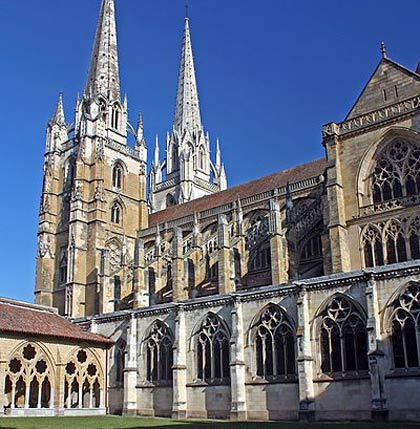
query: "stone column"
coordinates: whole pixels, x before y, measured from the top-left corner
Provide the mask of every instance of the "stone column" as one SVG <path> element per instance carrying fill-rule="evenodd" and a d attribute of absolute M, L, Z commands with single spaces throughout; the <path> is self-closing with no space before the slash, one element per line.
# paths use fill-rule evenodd
<path fill-rule="evenodd" d="M 5 388 L 5 380 L 6 372 L 5 374 L 6 367 L 6 363 L 7 362 L 2 359 L 0 361 L 0 399 L 1 397 L 0 404 L 0 415 L 4 415 L 4 395 L 3 395 Z"/>
<path fill-rule="evenodd" d="M 313 380 L 313 361 L 311 344 L 310 339 L 310 322 L 308 300 L 308 294 L 304 286 L 297 283 L 294 284 L 301 289 L 297 303 L 298 317 L 297 342 L 298 348 L 297 360 L 298 370 L 299 394 L 299 419 L 305 421 L 313 421 L 315 418 L 315 400 Z"/>
<path fill-rule="evenodd" d="M 183 306 L 178 304 L 177 311 L 177 315 L 175 323 L 175 340 L 173 348 L 174 357 L 173 374 L 173 395 L 172 418 L 177 419 L 185 419 L 187 416 L 187 389 L 186 385 L 187 381 L 186 350 L 186 343 L 187 341 L 186 336 L 185 315 Z"/>
<path fill-rule="evenodd" d="M 230 243 L 228 227 L 227 220 L 225 215 L 220 215 L 218 223 L 218 286 L 220 294 L 228 294 L 234 291 L 233 284 L 231 277 L 231 268 L 230 247 Z"/>
<path fill-rule="evenodd" d="M 339 154 L 339 139 L 336 133 L 324 138 L 323 143 L 327 151 L 329 164 L 327 170 L 327 180 L 326 187 L 328 198 L 328 228 L 331 245 L 332 273 L 346 272 L 350 271 L 350 261 L 348 243 L 348 234 L 346 222 L 342 179 L 341 172 L 341 164 Z M 336 130 L 335 123 L 331 129 Z"/>
<path fill-rule="evenodd" d="M 184 268 L 183 245 L 183 241 L 182 232 L 180 228 L 175 228 L 174 232 L 173 245 L 172 271 L 173 281 L 173 301 L 180 301 L 188 299 L 188 286 L 187 281 L 184 275 Z"/>
<path fill-rule="evenodd" d="M 83 385 L 80 381 L 78 392 L 78 408 L 83 408 Z"/>
<path fill-rule="evenodd" d="M 372 410 L 372 420 L 379 421 L 387 421 L 389 413 L 386 404 L 385 382 L 384 373 L 385 356 L 380 347 L 381 336 L 380 331 L 379 306 L 377 292 L 377 285 L 373 274 L 367 272 L 367 281 L 366 294 L 368 318 L 367 322 L 368 342 L 369 373 L 371 380 L 371 386 L 372 398 L 371 402 Z"/>
<path fill-rule="evenodd" d="M 280 210 L 277 201 L 271 198 L 270 203 L 269 230 L 271 237 L 270 241 L 271 257 L 272 285 L 276 285 L 288 282 L 287 251 L 287 245 L 285 236 L 285 232 L 282 228 L 282 222 Z"/>
<path fill-rule="evenodd" d="M 124 395 L 123 414 L 127 416 L 133 416 L 137 415 L 137 348 L 137 320 L 134 313 L 131 316 L 129 331 L 127 336 L 128 342 L 128 349 L 127 364 L 124 370 Z"/>
<path fill-rule="evenodd" d="M 25 387 L 25 400 L 24 407 L 25 409 L 29 408 L 30 404 L 30 381 L 29 377 L 24 381 L 26 382 Z"/>
<path fill-rule="evenodd" d="M 242 308 L 242 304 L 237 297 L 235 300 L 234 306 L 231 312 L 232 318 L 231 356 L 230 370 L 231 372 L 231 411 L 230 416 L 231 420 L 246 420 L 247 414 L 245 375 L 244 340 L 243 319 Z"/>
<path fill-rule="evenodd" d="M 145 259 L 144 244 L 144 240 L 138 238 L 135 245 L 134 266 L 133 288 L 134 296 L 134 308 L 145 307 L 149 306 L 149 292 L 146 287 L 145 276 Z"/>
<path fill-rule="evenodd" d="M 11 407 L 13 410 L 16 406 L 16 380 L 12 380 L 12 390 L 11 403 Z"/>
<path fill-rule="evenodd" d="M 42 405 L 41 401 L 42 397 L 41 399 L 42 387 L 42 382 L 43 381 L 39 382 L 38 387 L 38 393 L 37 408 L 41 408 L 41 403 Z"/>
<path fill-rule="evenodd" d="M 55 401 L 55 391 L 54 386 L 51 386 L 50 395 L 49 407 L 48 408 L 52 409 L 56 407 L 54 405 Z"/>
<path fill-rule="evenodd" d="M 52 403 L 54 408 L 64 408 L 69 405 L 70 401 L 70 397 L 71 385 L 69 382 L 68 387 L 68 392 L 65 391 L 65 365 L 67 364 L 60 361 L 57 365 L 55 377 L 56 382 L 52 389 L 54 388 L 54 398 L 51 394 Z M 65 396 L 67 392 L 67 403 L 65 403 Z"/>

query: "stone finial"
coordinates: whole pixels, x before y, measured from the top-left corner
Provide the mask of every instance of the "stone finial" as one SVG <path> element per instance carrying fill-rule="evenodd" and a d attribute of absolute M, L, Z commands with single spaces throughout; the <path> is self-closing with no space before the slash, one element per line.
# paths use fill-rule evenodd
<path fill-rule="evenodd" d="M 382 40 L 381 45 L 381 53 L 383 58 L 386 58 L 387 57 L 386 46 L 384 42 Z"/>

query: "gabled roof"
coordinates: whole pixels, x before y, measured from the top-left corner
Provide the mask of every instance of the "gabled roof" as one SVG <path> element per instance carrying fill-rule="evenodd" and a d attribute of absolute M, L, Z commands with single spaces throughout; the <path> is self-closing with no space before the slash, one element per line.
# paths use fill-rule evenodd
<path fill-rule="evenodd" d="M 36 336 L 67 340 L 73 342 L 84 342 L 101 344 L 107 346 L 113 345 L 113 341 L 101 335 L 88 332 L 63 317 L 59 316 L 54 309 L 50 308 L 12 300 L 0 298 L 0 333 L 7 333 L 22 336 Z"/>
<path fill-rule="evenodd" d="M 346 120 L 353 118 L 383 107 L 414 96 L 420 93 L 420 75 L 397 63 L 384 55 L 363 89 L 347 116 Z"/>
<path fill-rule="evenodd" d="M 172 220 L 177 219 L 199 212 L 224 205 L 245 198 L 284 186 L 288 183 L 293 183 L 323 174 L 327 165 L 327 161 L 323 158 L 282 171 L 236 186 L 220 192 L 190 201 L 186 203 L 174 206 L 158 212 L 154 213 L 149 216 L 149 225 L 154 226 Z"/>

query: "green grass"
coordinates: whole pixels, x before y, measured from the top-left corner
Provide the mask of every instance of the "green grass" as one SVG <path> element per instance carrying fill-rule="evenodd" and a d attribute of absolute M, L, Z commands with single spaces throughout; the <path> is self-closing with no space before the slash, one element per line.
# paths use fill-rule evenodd
<path fill-rule="evenodd" d="M 107 416 L 108 417 L 64 417 L 14 418 L 0 417 L 0 428 L 17 429 L 145 429 L 149 428 L 160 429 L 262 429 L 420 429 L 420 424 L 394 423 L 383 424 L 357 423 L 312 423 L 314 424 L 290 422 L 292 423 L 281 423 L 267 422 L 263 423 L 251 422 L 242 423 L 220 422 L 178 421 L 163 419 L 153 419 L 143 418 Z"/>

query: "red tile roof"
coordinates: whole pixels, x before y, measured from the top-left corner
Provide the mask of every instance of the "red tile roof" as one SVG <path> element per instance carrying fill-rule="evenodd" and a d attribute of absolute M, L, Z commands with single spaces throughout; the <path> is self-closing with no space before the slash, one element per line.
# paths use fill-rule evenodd
<path fill-rule="evenodd" d="M 12 300 L 0 299 L 0 333 L 7 333 L 50 337 L 79 342 L 83 341 L 102 344 L 108 346 L 113 344 L 113 341 L 101 335 L 88 332 L 64 318 L 55 313 L 54 310 Z"/>
<path fill-rule="evenodd" d="M 174 219 L 178 219 L 188 215 L 224 205 L 232 202 L 284 186 L 288 183 L 293 183 L 322 174 L 327 166 L 327 160 L 323 158 L 269 175 L 232 188 L 179 205 L 154 213 L 149 216 L 149 226 L 163 223 Z"/>

